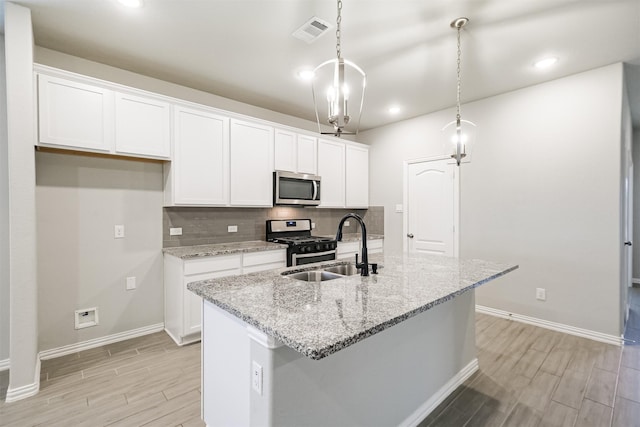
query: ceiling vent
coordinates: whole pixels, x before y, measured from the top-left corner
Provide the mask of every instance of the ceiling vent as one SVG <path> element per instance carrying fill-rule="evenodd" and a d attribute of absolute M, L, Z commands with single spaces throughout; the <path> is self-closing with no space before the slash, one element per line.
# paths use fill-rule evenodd
<path fill-rule="evenodd" d="M 304 41 L 310 44 L 333 27 L 329 22 L 324 20 L 317 17 L 312 17 L 292 34 L 296 38 Z"/>

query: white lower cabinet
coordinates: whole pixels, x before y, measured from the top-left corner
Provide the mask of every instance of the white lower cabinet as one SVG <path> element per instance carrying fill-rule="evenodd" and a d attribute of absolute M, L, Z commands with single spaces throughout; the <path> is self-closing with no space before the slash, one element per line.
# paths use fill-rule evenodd
<path fill-rule="evenodd" d="M 337 253 L 336 257 L 339 259 L 355 259 L 355 254 L 361 255 L 361 241 L 352 241 L 348 242 L 338 242 L 337 249 Z M 373 239 L 367 241 L 368 254 L 381 253 L 383 252 L 384 239 Z"/>
<path fill-rule="evenodd" d="M 278 268 L 286 267 L 286 249 L 194 258 L 184 260 L 168 254 L 164 254 L 165 322 L 165 330 L 179 346 L 200 340 L 202 325 L 201 307 L 202 299 L 187 289 L 188 283 L 198 281 L 263 271 Z"/>

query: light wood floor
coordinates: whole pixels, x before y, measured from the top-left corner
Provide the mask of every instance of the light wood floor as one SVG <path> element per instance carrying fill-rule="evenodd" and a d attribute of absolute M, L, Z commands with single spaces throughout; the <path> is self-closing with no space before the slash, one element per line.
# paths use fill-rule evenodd
<path fill-rule="evenodd" d="M 626 345 L 624 349 L 539 328 L 516 322 L 479 314 L 476 319 L 479 370 L 421 423 L 420 427 L 523 426 L 628 427 L 640 426 L 640 345 Z M 0 372 L 0 426 L 143 426 L 205 426 L 200 419 L 200 344 L 178 348 L 165 333 L 158 333 L 42 362 L 41 391 L 34 397 L 8 404 L 3 402 L 8 381 L 8 372 Z M 632 308 L 632 316 L 640 321 L 640 295 Z"/>
<path fill-rule="evenodd" d="M 41 362 L 41 390 L 36 396 L 12 403 L 0 402 L 0 426 L 99 426 L 205 426 L 200 416 L 200 343 L 178 348 L 165 332 L 161 332 Z M 0 397 L 4 400 L 8 378 L 7 372 L 1 372 L 0 377 Z"/>

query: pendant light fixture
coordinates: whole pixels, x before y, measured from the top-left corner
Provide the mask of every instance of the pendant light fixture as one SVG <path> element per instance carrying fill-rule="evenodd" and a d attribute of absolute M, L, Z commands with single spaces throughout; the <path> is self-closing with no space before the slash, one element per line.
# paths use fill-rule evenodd
<path fill-rule="evenodd" d="M 468 18 L 460 17 L 451 22 L 450 26 L 457 30 L 457 85 L 456 108 L 456 119 L 446 125 L 442 130 L 444 136 L 446 151 L 452 150 L 451 157 L 455 159 L 458 166 L 460 166 L 461 160 L 469 154 L 475 138 L 475 130 L 476 126 L 473 122 L 461 119 L 461 108 L 460 104 L 461 84 L 461 29 L 469 22 Z"/>
<path fill-rule="evenodd" d="M 314 78 L 312 84 L 312 91 L 319 134 L 330 134 L 338 137 L 344 134 L 357 134 L 361 118 L 366 82 L 366 75 L 362 69 L 354 63 L 342 57 L 341 42 L 342 0 L 337 0 L 336 39 L 336 58 L 325 61 L 314 69 Z M 320 117 L 333 127 L 333 132 L 322 132 Z"/>

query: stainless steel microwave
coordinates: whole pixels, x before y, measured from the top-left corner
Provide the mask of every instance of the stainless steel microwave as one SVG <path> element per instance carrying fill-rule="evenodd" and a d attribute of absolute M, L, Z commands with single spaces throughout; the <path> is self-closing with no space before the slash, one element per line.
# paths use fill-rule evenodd
<path fill-rule="evenodd" d="M 321 177 L 308 174 L 302 174 L 283 171 L 275 171 L 273 175 L 274 177 L 274 205 L 305 206 L 316 206 L 320 204 L 321 184 Z"/>

